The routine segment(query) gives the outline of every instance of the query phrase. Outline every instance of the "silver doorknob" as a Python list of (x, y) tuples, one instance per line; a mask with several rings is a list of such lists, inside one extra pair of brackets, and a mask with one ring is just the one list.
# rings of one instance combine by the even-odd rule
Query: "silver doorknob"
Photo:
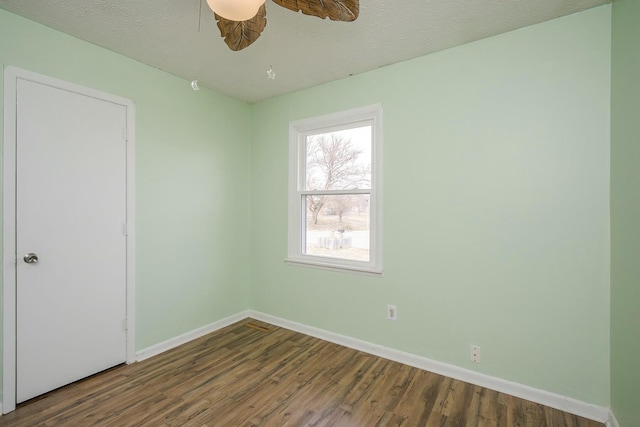
[(34, 253), (27, 253), (23, 258), (24, 262), (27, 263), (37, 263), (38, 261), (38, 256)]

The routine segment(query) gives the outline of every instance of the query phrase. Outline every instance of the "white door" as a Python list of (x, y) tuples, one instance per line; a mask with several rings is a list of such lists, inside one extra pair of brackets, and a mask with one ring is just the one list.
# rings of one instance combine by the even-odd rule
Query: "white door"
[(126, 361), (126, 180), (126, 106), (27, 80), (17, 80), (16, 165), (16, 401), (21, 402)]

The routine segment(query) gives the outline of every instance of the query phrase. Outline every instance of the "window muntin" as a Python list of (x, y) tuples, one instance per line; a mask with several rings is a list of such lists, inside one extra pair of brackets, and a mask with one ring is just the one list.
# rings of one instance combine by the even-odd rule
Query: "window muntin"
[(381, 273), (381, 156), (381, 105), (375, 105), (332, 115), (293, 122), (290, 127), (289, 251), (287, 261), (330, 268), (336, 268), (375, 273)]

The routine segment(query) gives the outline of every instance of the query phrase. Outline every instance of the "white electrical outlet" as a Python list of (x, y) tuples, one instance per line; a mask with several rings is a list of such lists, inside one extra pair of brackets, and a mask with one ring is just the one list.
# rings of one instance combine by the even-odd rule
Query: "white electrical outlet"
[(480, 363), (481, 359), (480, 347), (475, 345), (470, 345), (470, 361), (477, 363)]
[(397, 307), (394, 305), (387, 305), (387, 319), (392, 320), (397, 320)]

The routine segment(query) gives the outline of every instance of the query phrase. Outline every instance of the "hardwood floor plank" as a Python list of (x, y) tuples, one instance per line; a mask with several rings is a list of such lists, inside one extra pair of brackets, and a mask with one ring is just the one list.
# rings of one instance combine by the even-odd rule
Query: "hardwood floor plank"
[(484, 388), (480, 388), (480, 403), (477, 427), (499, 427), (500, 425), (498, 421), (499, 417), (498, 400), (498, 392)]
[(425, 427), (447, 427), (451, 425), (447, 422), (447, 417), (439, 412), (432, 412), (425, 425)]
[(482, 387), (476, 386), (472, 386), (472, 394), (467, 413), (467, 417), (466, 421), (465, 426), (472, 427), (478, 426), (480, 422), (480, 407), (482, 392)]
[(342, 403), (342, 407), (351, 412), (363, 402), (367, 397), (369, 390), (373, 383), (373, 373), (378, 369), (378, 365), (384, 365), (387, 361), (384, 359), (373, 357), (369, 357), (363, 365), (361, 369), (358, 373), (359, 376), (350, 383), (348, 392), (346, 393)]
[(433, 408), (434, 418), (435, 420), (435, 414), (445, 415), (444, 412), (448, 406), (451, 402), (447, 400), (452, 384), (454, 380), (448, 377), (444, 377), (437, 391), (437, 396), (435, 400)]
[(450, 391), (447, 397), (449, 403), (443, 412), (447, 417), (448, 422), (452, 425), (462, 426), (466, 425), (467, 420), (469, 413), (470, 403), (473, 396), (474, 385), (460, 381), (453, 381), (450, 388)]
[(360, 427), (364, 426), (449, 427), (605, 427), (600, 423), (497, 392), (432, 373), (260, 322), (250, 325), (242, 321), (139, 363), (114, 368), (22, 404), (14, 412), (0, 417), (0, 427), (68, 426), (95, 427), (186, 427), (215, 427), (240, 426), (245, 427), (320, 426)]
[(405, 417), (408, 423), (414, 425), (425, 425), (432, 412), (439, 390), (444, 379), (443, 376), (421, 370), (417, 370), (408, 388), (404, 398), (401, 400), (395, 410), (399, 414)]

